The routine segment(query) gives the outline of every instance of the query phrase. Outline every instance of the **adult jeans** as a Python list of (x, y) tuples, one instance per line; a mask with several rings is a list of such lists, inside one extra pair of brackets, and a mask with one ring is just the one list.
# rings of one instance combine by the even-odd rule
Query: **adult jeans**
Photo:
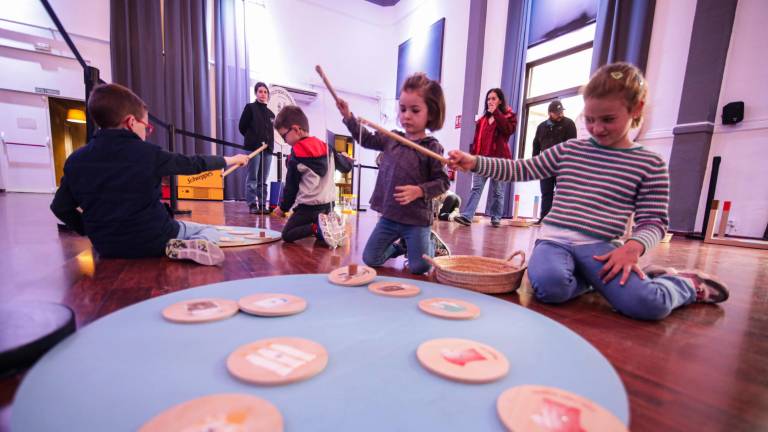
[[(482, 194), (483, 189), (488, 178), (473, 174), (472, 181), (472, 189), (465, 208), (460, 214), (470, 220), (474, 217), (477, 208)], [(502, 215), (504, 201), (503, 188), (504, 183), (490, 178), (490, 187), (489, 192), (492, 198), (490, 207), (486, 213), (490, 215), (493, 220), (500, 220)]]
[(267, 188), (266, 181), (269, 176), (272, 158), (272, 155), (269, 149), (266, 150), (252, 158), (247, 165), (246, 190), (246, 200), (249, 206), (256, 206), (266, 209), (270, 208), (267, 199)]

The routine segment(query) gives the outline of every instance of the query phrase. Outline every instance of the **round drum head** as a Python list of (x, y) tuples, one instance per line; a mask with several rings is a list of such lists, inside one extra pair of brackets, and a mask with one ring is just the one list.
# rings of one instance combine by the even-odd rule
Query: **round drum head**
[(508, 389), (497, 398), (497, 412), (504, 426), (510, 431), (533, 431), (538, 432), (561, 431), (609, 431), (624, 432), (628, 431), (627, 427), (615, 416), (604, 408), (589, 400), (570, 392), (552, 387), (536, 386), (519, 386)]
[(248, 313), (261, 316), (283, 316), (296, 314), (305, 310), (307, 306), (307, 302), (301, 297), (286, 294), (268, 293), (260, 293), (241, 298), (238, 303), (241, 310)]
[(364, 265), (358, 265), (352, 264), (350, 265), (341, 267), (334, 270), (328, 275), (329, 281), (337, 285), (348, 286), (359, 286), (368, 284), (374, 280), (377, 275), (376, 271), (372, 268)]
[(417, 356), (420, 363), (428, 370), (442, 377), (452, 380), (467, 383), (487, 383), (498, 379), (506, 375), (509, 369), (509, 363), (504, 355), (490, 346), (472, 340), (448, 338), (430, 340), (421, 344), (417, 350)]
[(236, 302), (228, 299), (208, 298), (202, 298), (200, 299), (187, 300), (172, 305), (165, 308), (162, 312), (163, 317), (170, 321), (180, 323), (198, 323), (215, 321), (225, 319), (231, 317), (237, 313), (239, 308)]
[(418, 304), (419, 308), (424, 312), (431, 315), (443, 318), (460, 320), (469, 319), (473, 319), (480, 315), (480, 308), (469, 302), (461, 300), (449, 298), (430, 298), (422, 300)]
[(324, 347), (316, 342), (306, 339), (290, 337), (280, 337), (261, 340), (241, 346), (229, 355), (227, 362), (227, 368), (232, 375), (246, 382), (263, 385), (280, 385), (308, 379), (324, 370), (328, 361), (328, 356)]
[(368, 290), (374, 293), (382, 296), (399, 297), (412, 297), (418, 295), (420, 292), (420, 288), (414, 285), (406, 283), (390, 281), (381, 281), (369, 285)]
[(161, 413), (143, 425), (138, 431), (143, 432), (192, 431), (244, 431), (277, 432), (283, 431), (283, 419), (281, 414), (275, 406), (267, 401), (253, 396), (242, 394), (215, 394), (188, 401), (175, 406)]

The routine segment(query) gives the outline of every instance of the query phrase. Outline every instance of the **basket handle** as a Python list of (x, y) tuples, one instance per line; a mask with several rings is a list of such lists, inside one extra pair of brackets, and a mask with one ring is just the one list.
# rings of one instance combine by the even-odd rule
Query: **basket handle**
[(521, 250), (517, 250), (506, 260), (511, 263), (511, 262), (516, 256), (520, 256), (521, 258), (520, 266), (521, 268), (525, 265), (526, 261), (526, 256), (525, 252)]
[(426, 254), (423, 254), (422, 257), (424, 259), (428, 262), (434, 267), (438, 268), (442, 267), (437, 263), (437, 261), (433, 259), (433, 258)]

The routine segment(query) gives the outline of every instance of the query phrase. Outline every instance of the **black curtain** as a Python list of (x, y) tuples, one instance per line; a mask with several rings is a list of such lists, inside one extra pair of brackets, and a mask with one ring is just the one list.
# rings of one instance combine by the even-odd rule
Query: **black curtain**
[[(217, 130), (219, 138), (234, 143), (243, 144), (243, 137), (239, 131), (238, 125), (240, 116), (244, 107), (249, 101), (249, 95), (253, 94), (250, 88), (249, 63), (243, 13), (243, 0), (214, 0), (214, 39), (216, 51), (215, 63)], [(225, 199), (244, 200), (246, 195), (244, 186), (247, 170), (240, 169), (225, 177)], [(217, 154), (230, 155), (242, 152), (238, 149), (217, 145)]]
[[(210, 102), (207, 66), (207, 44), (204, 0), (163, 0), (164, 14), (160, 10), (160, 1), (120, 0), (111, 0), (111, 52), (113, 81), (127, 86), (144, 99), (153, 115), (175, 127), (210, 136)], [(210, 154), (211, 147), (209, 143), (176, 135), (176, 151), (187, 154)], [(167, 135), (163, 129), (159, 129), (149, 140), (167, 149)], [(163, 26), (166, 51), (163, 55)]]
[(655, 7), (655, 0), (600, 0), (598, 11), (596, 32), (593, 50), (592, 67), (592, 73), (603, 65), (619, 61), (632, 63), (644, 72), (646, 68)]
[[(206, 30), (206, 19), (205, 0), (164, 0), (165, 46), (166, 51), (165, 60), (166, 99), (167, 110), (166, 121), (173, 124), (178, 129), (182, 129), (209, 136), (211, 135), (210, 97), (208, 75), (208, 50)], [(176, 151), (185, 154), (211, 154), (211, 143), (201, 140), (177, 136), (176, 143)]]
[[(162, 119), (166, 117), (165, 92), (165, 82), (163, 78), (163, 60), (160, 3), (155, 1), (111, 0), (110, 41), (112, 81), (130, 88), (146, 102), (151, 113)], [(150, 137), (150, 141), (167, 149), (167, 137), (163, 129), (159, 129)]]

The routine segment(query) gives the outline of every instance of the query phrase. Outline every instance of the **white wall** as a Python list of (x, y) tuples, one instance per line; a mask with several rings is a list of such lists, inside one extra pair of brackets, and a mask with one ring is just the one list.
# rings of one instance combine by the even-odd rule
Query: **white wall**
[[(0, 9), (0, 88), (24, 92), (34, 92), (36, 86), (58, 90), (62, 97), (84, 100), (85, 89), (82, 70), (40, 2), (28, 1), (14, 1), (12, 6)], [(90, 65), (99, 68), (101, 76), (106, 82), (111, 80), (109, 17), (109, 0), (51, 0), (51, 5), (83, 57)], [(51, 47), (51, 53), (43, 53), (35, 50), (35, 43), (48, 43)]]
[[(83, 71), (39, 1), (26, 0), (7, 2), (0, 10), (0, 100), (0, 116), (3, 120), (0, 131), (5, 141), (0, 164), (4, 186), (10, 191), (51, 193), (55, 189), (54, 166), (51, 148), (50, 127), (47, 96), (36, 96), (36, 88), (47, 88), (57, 97), (84, 100), (85, 92)], [(109, 81), (111, 77), (109, 35), (109, 0), (50, 0), (51, 5), (85, 60), (100, 70), (102, 78)], [(36, 44), (47, 44), (50, 48), (50, 52), (42, 52), (35, 49)], [(21, 145), (9, 144), (17, 140)]]
[(668, 161), (671, 154), (673, 139), (672, 130), (676, 126), (691, 37), (697, 0), (677, 0), (675, 1), (660, 1), (656, 3), (652, 33), (650, 42), (648, 63), (646, 69), (646, 77), (649, 87), (649, 92), (644, 121), (637, 141), (651, 150), (660, 154)]
[[(722, 84), (706, 174), (702, 187), (695, 226), (700, 227), (703, 220), (712, 156), (722, 156), (715, 199), (734, 201), (730, 219), (736, 223), (729, 233), (744, 236), (761, 237), (768, 221), (768, 171), (764, 166), (768, 156), (768, 146), (765, 139), (768, 127), (768, 86), (764, 76), (768, 66), (768, 58), (761, 54), (764, 50), (761, 34), (763, 25), (768, 19), (768, 3), (760, 0), (742, 0), (738, 3)], [(682, 90), (696, 5), (695, 0), (657, 2), (646, 77), (649, 84), (649, 101), (644, 124), (638, 141), (669, 160), (673, 142), (672, 130), (677, 124)], [(745, 121), (735, 126), (722, 126), (720, 116), (723, 106), (730, 101), (745, 101)]]
[[(737, 7), (718, 105), (717, 118), (703, 190), (701, 194), (696, 226), (700, 228), (704, 215), (702, 208), (705, 204), (712, 157), (722, 156), (717, 183), (715, 199), (722, 201), (727, 200), (733, 203), (729, 219), (734, 222), (734, 227), (727, 232), (741, 236), (762, 237), (768, 223), (768, 127), (768, 58), (765, 54), (764, 28), (768, 18), (768, 2), (761, 0), (740, 0)], [(736, 125), (722, 125), (720, 114), (724, 105), (734, 101), (742, 101), (746, 104), (744, 121)]]

